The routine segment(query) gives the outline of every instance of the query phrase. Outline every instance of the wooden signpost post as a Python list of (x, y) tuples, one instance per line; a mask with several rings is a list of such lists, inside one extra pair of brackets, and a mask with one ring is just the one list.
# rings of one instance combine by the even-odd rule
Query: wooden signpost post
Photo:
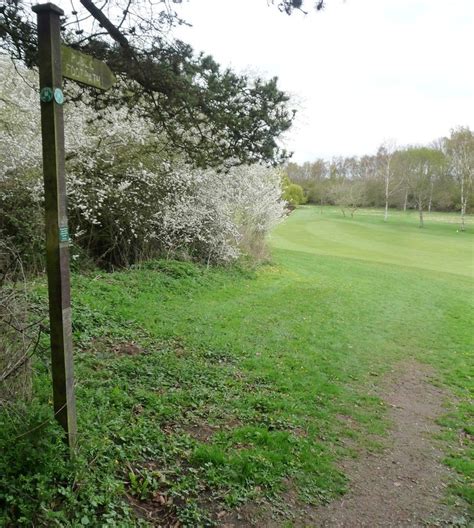
[(37, 14), (42, 138), (45, 203), (46, 246), (50, 325), (54, 411), (57, 419), (65, 431), (68, 444), (72, 449), (75, 445), (77, 434), (73, 365), (69, 255), (69, 239), (66, 197), (64, 138), (62, 76), (102, 89), (109, 89), (115, 80), (107, 65), (74, 50), (61, 46), (60, 17), (65, 14), (58, 6), (48, 3), (33, 6), (32, 10)]

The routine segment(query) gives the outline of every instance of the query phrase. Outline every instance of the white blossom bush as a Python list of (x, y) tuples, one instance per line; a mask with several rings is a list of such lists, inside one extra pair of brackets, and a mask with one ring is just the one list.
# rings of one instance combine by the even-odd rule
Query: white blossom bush
[[(114, 108), (98, 116), (90, 105), (82, 103), (65, 104), (66, 171), (70, 228), (73, 245), (73, 258), (83, 254), (105, 267), (125, 266), (156, 256), (193, 259), (209, 263), (229, 263), (245, 253), (261, 256), (266, 234), (283, 217), (285, 203), (281, 197), (281, 178), (278, 170), (256, 165), (237, 167), (223, 172), (193, 169), (171, 155), (163, 139), (154, 135), (150, 124), (130, 110)], [(42, 208), (43, 192), (42, 188), (39, 107), (36, 80), (29, 72), (21, 72), (30, 80), (27, 85), (11, 64), (0, 59), (0, 107), (2, 118), (0, 122), (0, 152), (6, 161), (0, 167), (0, 234), (14, 238), (24, 250), (42, 254)], [(21, 89), (21, 99), (15, 96), (16, 88)], [(66, 92), (74, 93), (72, 85)]]
[[(228, 262), (236, 259), (242, 252), (251, 248), (250, 239), (261, 242), (269, 230), (283, 217), (285, 204), (281, 199), (280, 177), (277, 171), (254, 165), (243, 167), (236, 167), (227, 172), (181, 170), (172, 172), (171, 179), (181, 186), (183, 191), (166, 202), (157, 212), (155, 218), (159, 222), (157, 230), (169, 250), (190, 248), (193, 256), (212, 262)], [(177, 248), (176, 243), (183, 245)]]
[(163, 163), (154, 170), (144, 166), (122, 168), (122, 164), (88, 171), (71, 172), (68, 179), (68, 193), (71, 211), (70, 220), (75, 240), (101, 263), (123, 266), (154, 256), (184, 257), (211, 263), (228, 263), (238, 258), (244, 252), (257, 248), (260, 255), (265, 235), (284, 215), (284, 203), (281, 199), (280, 177), (276, 171), (257, 166), (233, 169), (228, 172), (198, 171), (182, 165), (170, 167)]

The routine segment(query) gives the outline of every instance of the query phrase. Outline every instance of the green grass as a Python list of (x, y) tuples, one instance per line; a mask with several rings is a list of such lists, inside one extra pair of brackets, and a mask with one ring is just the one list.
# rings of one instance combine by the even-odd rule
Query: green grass
[(442, 213), (425, 214), (426, 227), (422, 229), (418, 228), (418, 214), (412, 210), (406, 213), (391, 212), (387, 223), (382, 222), (383, 212), (376, 210), (363, 210), (356, 212), (354, 219), (344, 217), (337, 208), (326, 207), (321, 215), (321, 208), (306, 207), (299, 209), (294, 219), (278, 228), (272, 237), (273, 247), (313, 254), (355, 259), (371, 262), (391, 264), (397, 266), (418, 268), (424, 270), (448, 272), (473, 277), (474, 265), (472, 239), (473, 227), (464, 233), (458, 230), (459, 215)]
[[(457, 398), (441, 421), (447, 462), (459, 475), (451, 490), (454, 496), (472, 502), (473, 451), (471, 442), (473, 415), (469, 400), (472, 396), (473, 230), (459, 233), (451, 215), (428, 215), (425, 229), (419, 229), (414, 214), (393, 213), (386, 225), (376, 211), (359, 211), (353, 219), (345, 218), (334, 208), (302, 207), (295, 212), (272, 233), (273, 262), (254, 271), (238, 269), (209, 269), (185, 263), (151, 262), (139, 269), (112, 274), (73, 276), (77, 393), (80, 437), (78, 457), (71, 463), (63, 462), (57, 427), (49, 423), (34, 434), (12, 439), (47, 418), (50, 389), (47, 357), (38, 362), (35, 400), (24, 425), (5, 420), (0, 446), (7, 454), (0, 470), (0, 500), (15, 524), (136, 526), (125, 495), (145, 501), (159, 493), (174, 501), (162, 509), (161, 515), (177, 516), (187, 526), (211, 525), (218, 510), (263, 497), (273, 500), (289, 486), (298, 490), (302, 501), (324, 502), (345, 491), (347, 482), (336, 466), (342, 456), (355, 456), (359, 447), (378, 449), (377, 436), (387, 430), (386, 410), (382, 401), (372, 395), (371, 387), (395, 363), (412, 357), (435, 366), (438, 382), (447, 386)], [(143, 353), (131, 356), (117, 354), (119, 343), (137, 342)], [(39, 284), (36, 292), (44, 296), (44, 285)]]

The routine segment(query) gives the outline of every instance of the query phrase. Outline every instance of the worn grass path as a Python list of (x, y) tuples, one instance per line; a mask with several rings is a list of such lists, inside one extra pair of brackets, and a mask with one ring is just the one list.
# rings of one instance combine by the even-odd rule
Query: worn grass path
[[(272, 235), (273, 262), (254, 271), (209, 269), (185, 263), (155, 262), (127, 272), (73, 276), (77, 393), (80, 437), (75, 467), (58, 465), (60, 442), (53, 443), (54, 425), (33, 439), (24, 435), (0, 462), (0, 483), (8, 490), (5, 511), (16, 520), (22, 517), (25, 524), (69, 526), (92, 525), (216, 526), (258, 524), (262, 511), (278, 526), (297, 526), (296, 512), (330, 502), (351, 489), (343, 461), (378, 452), (389, 438), (392, 408), (377, 390), (395, 366), (411, 360), (430, 369), (430, 383), (439, 385), (446, 396), (439, 421), (440, 458), (453, 470), (448, 499), (468, 517), (466, 501), (473, 501), (473, 414), (472, 410), (473, 332), (472, 229), (458, 234), (451, 215), (434, 214), (421, 231), (413, 215), (392, 215), (387, 225), (375, 211), (363, 211), (345, 220), (337, 210), (305, 207), (294, 212)], [(51, 406), (47, 360), (38, 365), (34, 408), (44, 418)], [(34, 427), (40, 419), (35, 415), (24, 427)], [(43, 448), (32, 449), (32, 439)]]

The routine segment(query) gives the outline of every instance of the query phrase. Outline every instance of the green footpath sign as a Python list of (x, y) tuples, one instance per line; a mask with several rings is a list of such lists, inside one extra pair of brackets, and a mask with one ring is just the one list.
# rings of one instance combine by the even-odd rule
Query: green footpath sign
[(115, 78), (112, 72), (105, 63), (85, 54), (63, 45), (61, 46), (62, 75), (67, 78), (81, 83), (90, 86), (98, 88), (102, 90), (108, 90), (115, 82)]

